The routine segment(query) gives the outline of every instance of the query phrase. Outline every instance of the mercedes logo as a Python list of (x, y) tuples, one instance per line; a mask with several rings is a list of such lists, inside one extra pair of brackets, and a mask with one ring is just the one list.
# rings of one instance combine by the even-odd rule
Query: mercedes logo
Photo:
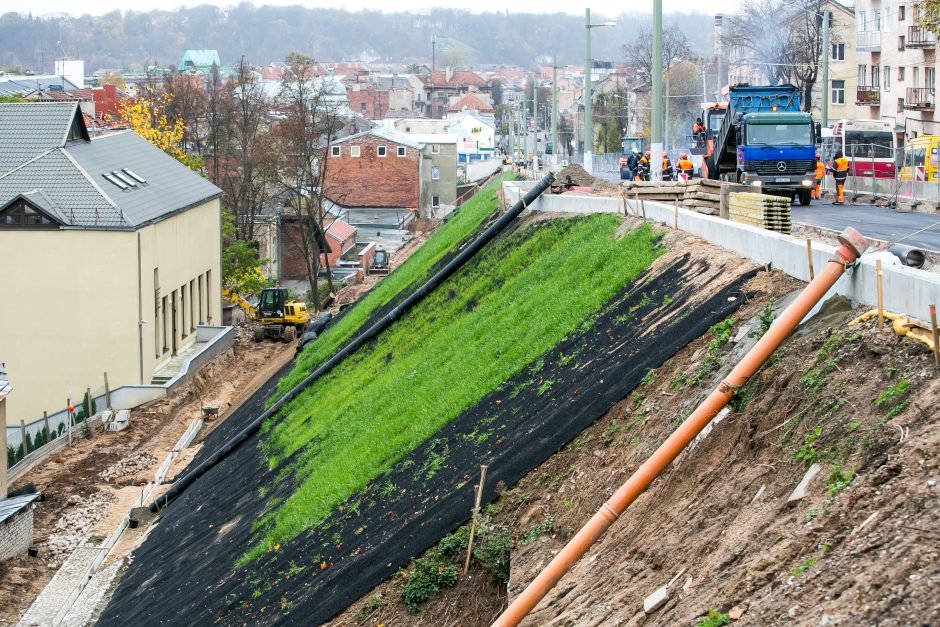
[(777, 170), (780, 172), (784, 172), (787, 170), (787, 166), (786, 162), (782, 161), (779, 161), (777, 165)]

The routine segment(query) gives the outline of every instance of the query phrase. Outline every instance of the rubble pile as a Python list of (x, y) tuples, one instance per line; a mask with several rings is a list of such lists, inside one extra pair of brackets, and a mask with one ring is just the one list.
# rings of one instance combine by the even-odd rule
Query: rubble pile
[(116, 501), (117, 497), (113, 493), (101, 491), (86, 497), (76, 494), (70, 495), (67, 500), (69, 508), (57, 521), (53, 533), (49, 535), (44, 545), (43, 560), (49, 567), (56, 568), (60, 566), (76, 547), (82, 544), (96, 524), (106, 515), (110, 504)]
[(98, 478), (109, 483), (114, 479), (130, 477), (147, 470), (157, 462), (157, 459), (148, 453), (141, 451), (125, 458), (98, 473)]

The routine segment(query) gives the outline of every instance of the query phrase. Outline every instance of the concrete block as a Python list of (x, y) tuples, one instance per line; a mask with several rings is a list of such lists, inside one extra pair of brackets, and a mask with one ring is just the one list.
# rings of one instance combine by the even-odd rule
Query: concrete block
[(667, 586), (663, 586), (644, 599), (644, 611), (649, 614), (661, 608), (669, 599), (669, 594)]
[(818, 463), (814, 463), (805, 473), (801, 481), (796, 487), (788, 498), (787, 503), (789, 505), (793, 505), (797, 503), (805, 497), (808, 491), (808, 487), (811, 482), (822, 469), (822, 466)]

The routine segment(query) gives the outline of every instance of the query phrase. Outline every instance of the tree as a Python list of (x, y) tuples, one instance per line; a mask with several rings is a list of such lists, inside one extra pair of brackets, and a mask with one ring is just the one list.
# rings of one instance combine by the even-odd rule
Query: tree
[(921, 7), (919, 16), (915, 11), (915, 21), (918, 26), (926, 29), (936, 35), (940, 35), (940, 0), (925, 0)]
[(223, 248), (221, 264), (222, 270), (222, 286), (240, 294), (259, 294), (267, 283), (260, 273), (260, 267), (266, 260), (261, 259), (256, 243), (252, 240), (238, 239), (234, 216), (223, 207), (222, 212), (222, 226)]
[[(282, 235), (302, 254), (313, 304), (316, 309), (321, 309), (318, 285), (321, 255), (326, 249), (325, 236), (327, 209), (325, 192), (328, 182), (329, 146), (340, 127), (338, 112), (328, 99), (315, 77), (316, 63), (311, 57), (297, 52), (288, 54), (278, 104), (286, 113), (286, 119), (279, 124), (275, 134), (276, 153), (278, 160), (275, 171), (278, 184), (287, 200), (284, 209)], [(328, 263), (325, 267), (329, 291), (333, 290), (332, 275)]]
[[(804, 109), (808, 111), (812, 110), (812, 90), (818, 78), (819, 61), (822, 51), (822, 10), (827, 5), (819, 0), (745, 0), (737, 14), (729, 16), (722, 39), (723, 45), (741, 52), (741, 62), (758, 67), (770, 85), (789, 83), (798, 87), (802, 93)], [(830, 32), (835, 33), (835, 17), (830, 21)]]
[(165, 93), (154, 97), (141, 96), (135, 100), (123, 100), (118, 102), (116, 106), (119, 115), (131, 130), (193, 170), (199, 172), (203, 170), (202, 158), (188, 155), (183, 147), (184, 122), (178, 118), (171, 118), (167, 113), (173, 97)]
[[(652, 74), (652, 45), (653, 41), (652, 30), (645, 26), (640, 32), (634, 43), (622, 45), (622, 51), (627, 64), (637, 68), (640, 80), (650, 81)], [(682, 30), (676, 24), (664, 29), (662, 41), (663, 71), (667, 71), (671, 67), (677, 63), (693, 59), (693, 54), (688, 39)]]
[(502, 104), (502, 83), (498, 78), (494, 78), (487, 82), (490, 90), (493, 106), (497, 107)]

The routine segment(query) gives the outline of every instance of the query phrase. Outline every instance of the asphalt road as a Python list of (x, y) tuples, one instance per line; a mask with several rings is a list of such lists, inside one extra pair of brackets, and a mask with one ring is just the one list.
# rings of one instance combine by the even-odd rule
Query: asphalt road
[(867, 237), (893, 242), (922, 229), (928, 229), (904, 239), (903, 243), (940, 253), (940, 214), (933, 214), (899, 211), (893, 209), (861, 204), (833, 205), (831, 201), (813, 201), (809, 207), (803, 207), (796, 203), (791, 208), (791, 215), (793, 222), (840, 231), (847, 226), (853, 226)]

